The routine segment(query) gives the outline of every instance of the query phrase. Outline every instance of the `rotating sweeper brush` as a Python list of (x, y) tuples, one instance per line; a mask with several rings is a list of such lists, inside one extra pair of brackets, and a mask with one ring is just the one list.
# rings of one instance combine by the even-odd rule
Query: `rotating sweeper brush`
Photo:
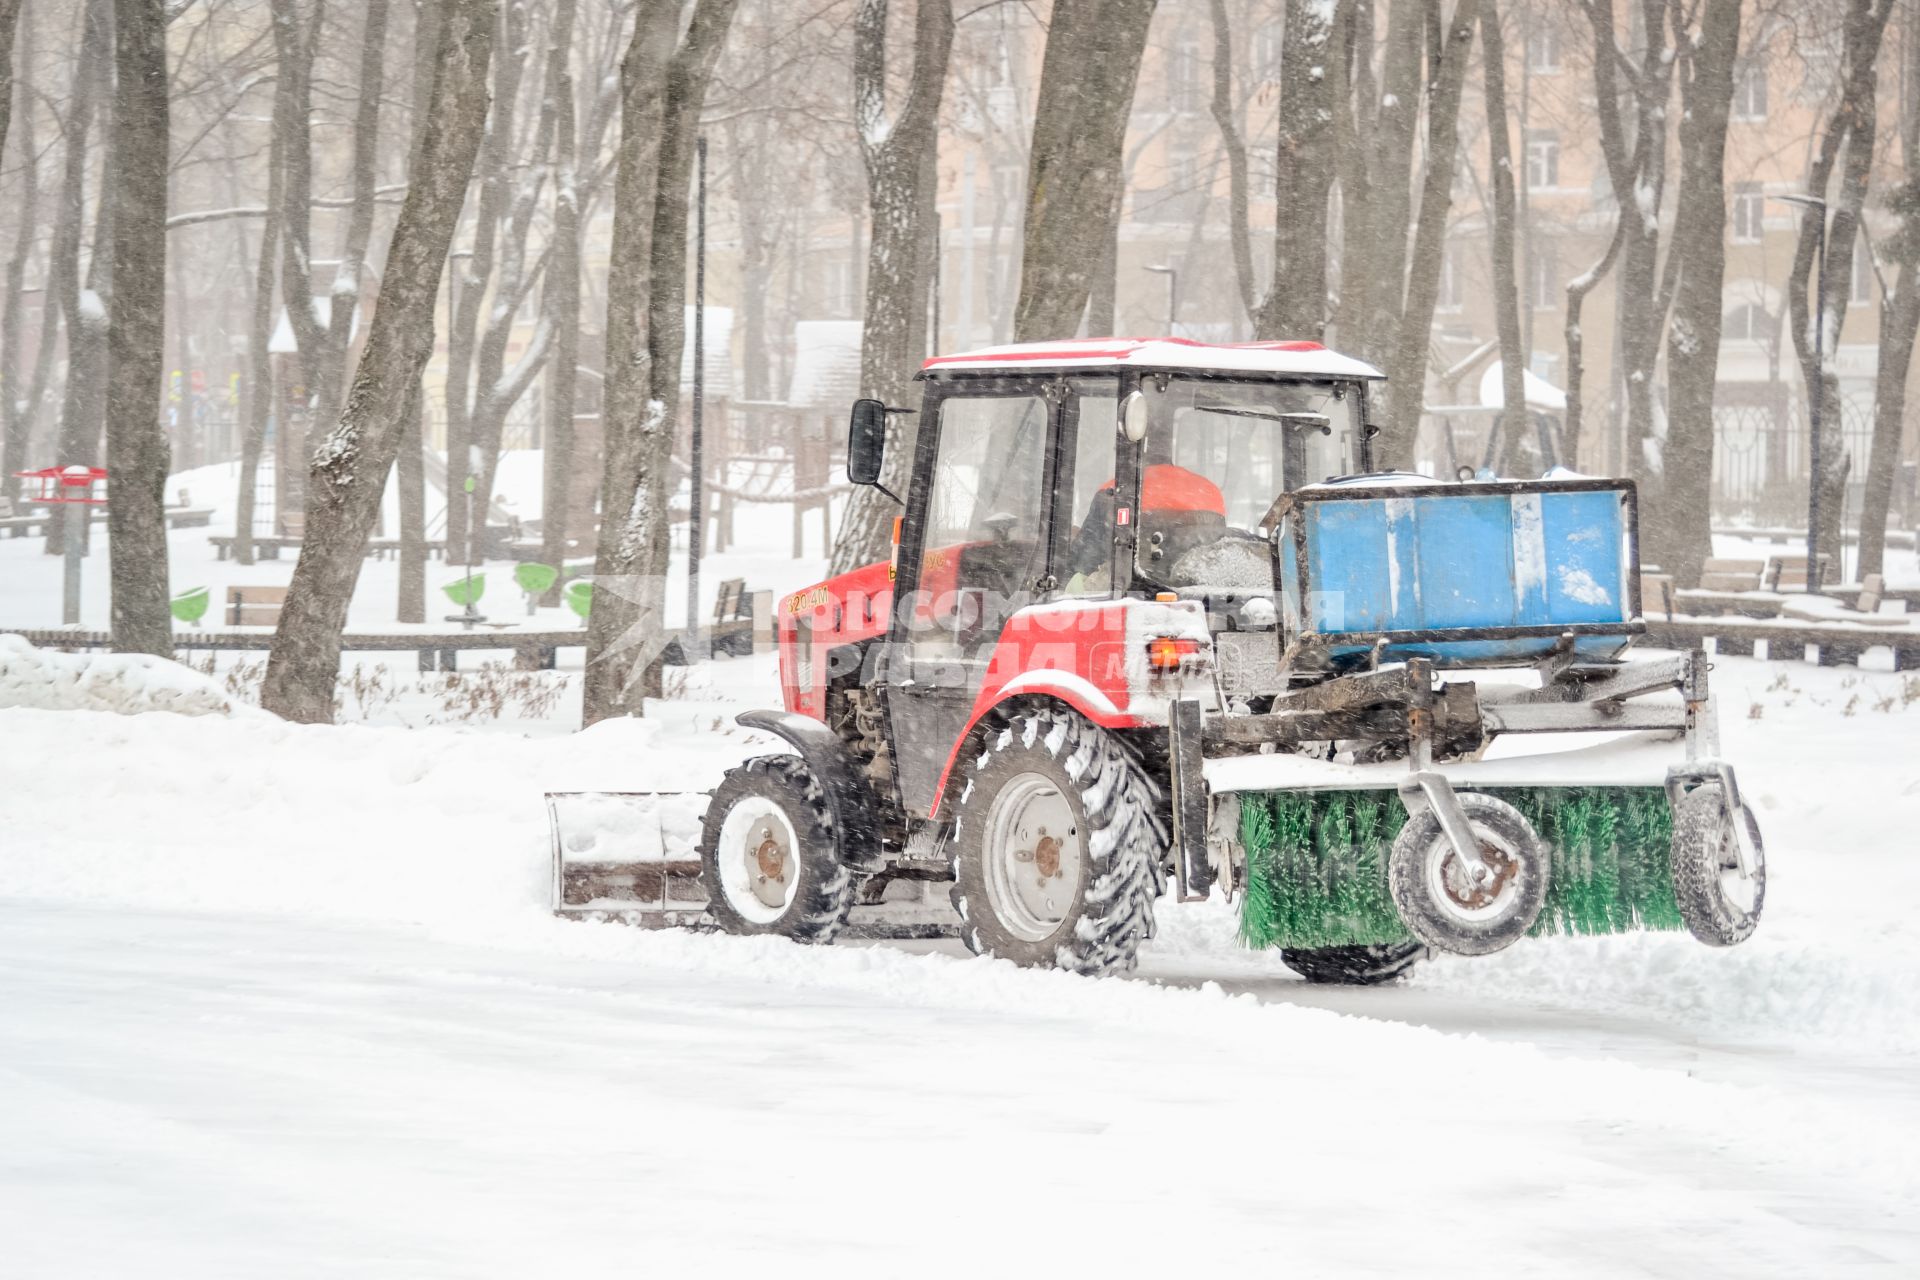
[[(556, 911), (826, 941), (854, 930), (883, 935), (954, 932), (982, 954), (1092, 973), (1130, 970), (1163, 899), (1238, 898), (1241, 936), (1313, 979), (1364, 983), (1395, 977), (1428, 948), (1484, 955), (1530, 935), (1686, 928), (1711, 945), (1739, 943), (1756, 927), (1766, 888), (1761, 835), (1718, 748), (1704, 655), (1626, 657), (1641, 621), (1635, 497), (1630, 483), (1574, 476), (1453, 484), (1370, 469), (1372, 367), (1303, 342), (1212, 346), (1177, 339), (1152, 342), (1084, 339), (929, 360), (907, 505), (891, 558), (786, 597), (777, 618), (784, 710), (740, 717), (793, 748), (735, 768), (712, 797), (553, 796)], [(848, 474), (857, 484), (877, 481), (887, 408), (862, 400), (854, 411)], [(1507, 754), (1513, 735), (1589, 735), (1584, 747)]]

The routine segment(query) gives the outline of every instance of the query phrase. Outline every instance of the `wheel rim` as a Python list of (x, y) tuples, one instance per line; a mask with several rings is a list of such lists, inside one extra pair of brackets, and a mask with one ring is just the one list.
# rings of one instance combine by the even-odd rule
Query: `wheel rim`
[(1522, 863), (1515, 849), (1504, 839), (1477, 824), (1472, 827), (1481, 859), (1490, 876), (1476, 883), (1444, 834), (1439, 835), (1429, 844), (1426, 861), (1427, 881), (1431, 898), (1438, 907), (1461, 922), (1481, 923), (1502, 918), (1519, 897)]
[(997, 918), (1012, 934), (1028, 942), (1043, 941), (1057, 930), (1074, 905), (1080, 882), (1083, 850), (1071, 801), (1050, 778), (1038, 773), (1022, 773), (1004, 785), (989, 808), (984, 855), (987, 896)]
[(1755, 874), (1749, 876), (1741, 870), (1737, 834), (1734, 824), (1747, 816), (1730, 814), (1723, 805), (1714, 856), (1717, 867), (1720, 893), (1727, 906), (1743, 918), (1753, 914), (1759, 902), (1761, 878), (1765, 870), (1756, 840), (1755, 845)]
[(730, 906), (745, 919), (755, 923), (771, 923), (781, 917), (792, 904), (799, 882), (798, 840), (788, 815), (776, 802), (764, 796), (745, 796), (728, 811), (717, 840), (716, 859), (722, 890)]

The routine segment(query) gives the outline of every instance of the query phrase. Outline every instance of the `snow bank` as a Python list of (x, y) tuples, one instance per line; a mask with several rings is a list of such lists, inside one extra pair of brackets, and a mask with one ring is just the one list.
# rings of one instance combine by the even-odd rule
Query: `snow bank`
[[(0, 897), (287, 914), (321, 919), (496, 926), (505, 921), (545, 913), (550, 890), (545, 790), (708, 790), (740, 756), (781, 749), (706, 711), (692, 727), (695, 711), (670, 705), (658, 719), (612, 721), (566, 737), (537, 739), (468, 728), (389, 729), (293, 725), (261, 712), (228, 719), (98, 715), (34, 710), (0, 711), (0, 831)], [(77, 803), (104, 796), (83, 821), (49, 826), (41, 821), (48, 802)]]
[(125, 715), (153, 711), (169, 711), (191, 716), (232, 715), (235, 705), (218, 683), (176, 662), (147, 655), (71, 654), (37, 648), (18, 635), (0, 635), (0, 708), (28, 708), (53, 711), (107, 711)]

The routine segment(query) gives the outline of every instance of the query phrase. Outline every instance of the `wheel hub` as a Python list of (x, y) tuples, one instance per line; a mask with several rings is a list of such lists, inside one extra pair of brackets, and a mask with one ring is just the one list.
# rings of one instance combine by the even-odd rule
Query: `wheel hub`
[(1049, 836), (1043, 827), (1031, 853), (1022, 854), (1022, 860), (1031, 860), (1040, 880), (1047, 881), (1060, 875), (1062, 842), (1058, 837)]
[(761, 842), (752, 854), (757, 866), (760, 877), (784, 883), (786, 866), (785, 853), (774, 837), (770, 828), (763, 828), (759, 834)]
[(1519, 875), (1519, 861), (1494, 844), (1483, 840), (1478, 843), (1483, 870), (1477, 877), (1450, 848), (1442, 859), (1439, 879), (1442, 890), (1452, 904), (1466, 911), (1484, 910), (1494, 905)]

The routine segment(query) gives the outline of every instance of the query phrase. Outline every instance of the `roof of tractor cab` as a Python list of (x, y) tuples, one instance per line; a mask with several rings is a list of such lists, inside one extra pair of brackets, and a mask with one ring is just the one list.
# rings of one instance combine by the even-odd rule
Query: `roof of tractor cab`
[(1127, 368), (1163, 369), (1231, 373), (1273, 374), (1344, 379), (1382, 379), (1385, 375), (1373, 366), (1310, 341), (1283, 341), (1216, 344), (1179, 337), (1149, 339), (1083, 338), (989, 347), (961, 353), (931, 357), (923, 366), (922, 375), (952, 372), (1004, 372), (1050, 369), (1081, 371)]

